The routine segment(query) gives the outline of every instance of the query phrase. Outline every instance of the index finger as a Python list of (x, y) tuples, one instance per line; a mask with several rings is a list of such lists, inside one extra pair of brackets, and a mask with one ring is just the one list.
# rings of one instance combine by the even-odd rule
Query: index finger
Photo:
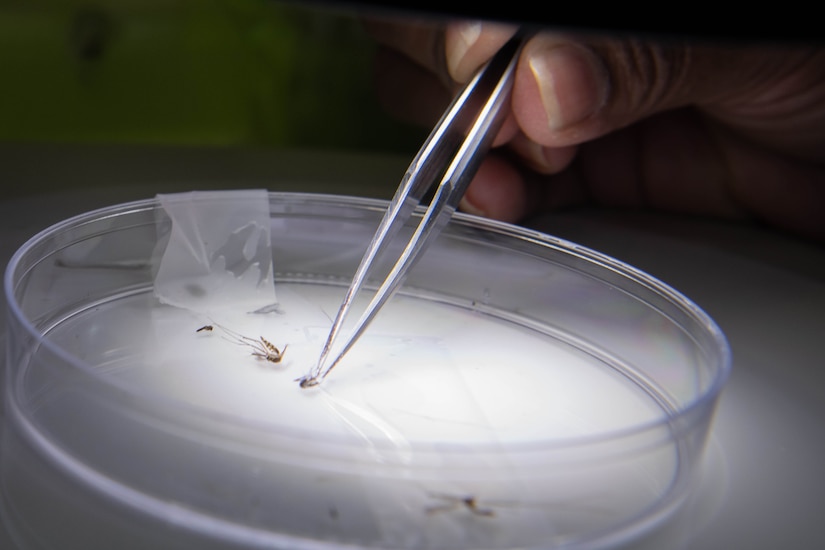
[(455, 82), (464, 83), (470, 80), (474, 73), (498, 51), (519, 29), (515, 26), (496, 23), (477, 21), (454, 21), (446, 25), (444, 41), (444, 52), (448, 73)]
[(452, 88), (455, 83), (464, 83), (510, 39), (517, 30), (515, 26), (488, 22), (470, 21), (419, 20), (380, 18), (373, 17), (365, 20), (365, 28), (377, 42), (403, 54), (419, 65), (435, 73), (444, 84)]

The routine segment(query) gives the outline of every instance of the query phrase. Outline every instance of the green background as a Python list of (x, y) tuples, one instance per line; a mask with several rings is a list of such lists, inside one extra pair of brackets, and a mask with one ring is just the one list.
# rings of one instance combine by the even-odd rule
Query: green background
[(293, 2), (247, 0), (0, 0), (0, 142), (96, 143), (213, 146), (255, 146), (413, 153), (426, 135), (423, 129), (405, 126), (382, 113), (373, 92), (372, 61), (375, 45), (362, 29), (358, 15)]

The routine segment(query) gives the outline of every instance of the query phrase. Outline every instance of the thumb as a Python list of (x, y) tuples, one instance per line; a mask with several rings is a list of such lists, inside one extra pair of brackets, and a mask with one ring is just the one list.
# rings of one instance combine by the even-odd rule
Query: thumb
[(530, 140), (546, 147), (564, 147), (586, 142), (664, 111), (691, 105), (700, 106), (728, 101), (740, 95), (753, 85), (754, 73), (748, 67), (757, 63), (762, 68), (766, 61), (753, 49), (626, 39), (588, 37), (577, 39), (567, 36), (544, 33), (536, 36), (526, 44), (519, 63), (511, 108), (521, 129)]

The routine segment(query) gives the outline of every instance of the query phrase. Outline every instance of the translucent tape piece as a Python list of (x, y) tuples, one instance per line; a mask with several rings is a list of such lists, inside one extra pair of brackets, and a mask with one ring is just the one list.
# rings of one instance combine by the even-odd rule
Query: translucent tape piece
[(247, 311), (262, 311), (276, 306), (271, 248), (269, 197), (265, 190), (234, 190), (161, 194), (157, 196), (162, 208), (157, 221), (159, 240), (155, 253), (154, 294), (163, 303), (203, 313), (213, 313), (228, 309)]

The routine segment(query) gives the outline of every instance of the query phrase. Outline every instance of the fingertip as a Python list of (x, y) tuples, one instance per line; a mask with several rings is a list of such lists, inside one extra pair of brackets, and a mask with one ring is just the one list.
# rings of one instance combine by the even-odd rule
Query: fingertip
[(457, 74), (462, 74), (463, 65), (468, 52), (477, 41), (481, 33), (482, 22), (478, 21), (463, 21), (449, 26), (445, 38), (445, 52), (447, 65), (449, 73), (455, 78)]
[(461, 202), (460, 209), (469, 213), (507, 222), (516, 222), (522, 219), (527, 213), (527, 205), (526, 194), (522, 178), (519, 172), (505, 160), (495, 156), (490, 156), (483, 162)]
[(586, 46), (565, 38), (551, 35), (539, 35), (528, 43), (520, 61), (513, 97), (513, 111), (526, 136), (543, 145), (556, 147), (577, 144), (595, 137), (601, 132), (597, 118), (608, 100), (610, 89), (609, 74), (600, 58)]
[(457, 82), (467, 82), (484, 62), (490, 59), (516, 32), (517, 27), (505, 24), (475, 21), (461, 21), (449, 24), (446, 29), (444, 43), (447, 67), (452, 78)]
[(528, 138), (523, 134), (517, 134), (510, 142), (510, 148), (533, 170), (539, 174), (547, 175), (556, 174), (567, 168), (576, 156), (578, 146), (554, 147), (544, 146)]

